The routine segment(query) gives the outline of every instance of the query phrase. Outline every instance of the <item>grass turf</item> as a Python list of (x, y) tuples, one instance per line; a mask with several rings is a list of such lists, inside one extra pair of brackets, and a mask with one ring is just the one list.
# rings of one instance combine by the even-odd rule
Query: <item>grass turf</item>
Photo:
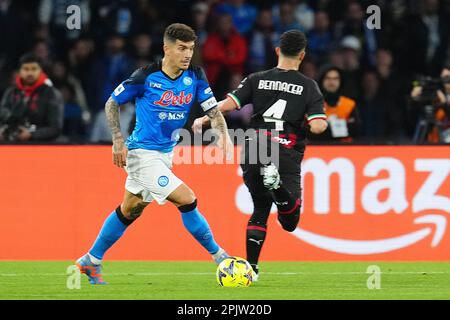
[[(0, 261), (0, 299), (56, 299), (60, 300), (73, 299), (128, 299), (189, 300), (202, 299), (209, 300), (288, 299), (292, 300), (305, 299), (450, 299), (450, 263), (430, 263), (426, 262), (398, 263), (378, 263), (356, 262), (335, 263), (325, 262), (262, 262), (260, 266), (261, 271), (260, 280), (248, 288), (224, 288), (217, 286), (214, 265), (209, 262), (166, 262), (134, 261), (108, 261), (104, 263), (104, 280), (110, 283), (105, 286), (93, 286), (89, 284), (85, 275), (81, 275), (81, 288), (70, 290), (66, 287), (67, 278), (66, 269), (73, 262), (65, 261)], [(370, 275), (366, 271), (369, 265), (378, 265), (381, 270), (381, 289), (367, 289), (367, 280)]]

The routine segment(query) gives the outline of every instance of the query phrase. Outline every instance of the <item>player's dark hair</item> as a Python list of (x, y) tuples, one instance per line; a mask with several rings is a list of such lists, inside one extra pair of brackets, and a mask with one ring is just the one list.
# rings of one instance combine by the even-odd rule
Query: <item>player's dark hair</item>
[(281, 52), (284, 56), (293, 57), (297, 55), (306, 48), (307, 42), (306, 37), (304, 33), (298, 30), (290, 30), (283, 33), (280, 38), (280, 48)]
[(197, 37), (194, 30), (190, 27), (187, 25), (179, 23), (174, 23), (170, 25), (165, 29), (164, 38), (164, 40), (172, 42), (175, 42), (177, 39), (181, 41), (186, 42), (194, 41), (198, 38)]
[(27, 53), (23, 55), (22, 55), (19, 60), (19, 64), (20, 68), (23, 64), (30, 63), (37, 63), (41, 68), (42, 66), (42, 60), (34, 53)]

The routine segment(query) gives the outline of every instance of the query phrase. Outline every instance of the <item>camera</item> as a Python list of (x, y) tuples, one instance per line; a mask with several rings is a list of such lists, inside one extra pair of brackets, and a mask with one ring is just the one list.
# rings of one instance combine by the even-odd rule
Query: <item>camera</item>
[(440, 136), (440, 140), (444, 141), (447, 139), (440, 134), (443, 132), (442, 124), (436, 120), (436, 114), (441, 104), (437, 102), (438, 98), (438, 91), (446, 92), (445, 87), (444, 86), (450, 83), (450, 76), (445, 77), (435, 78), (425, 76), (421, 76), (417, 80), (413, 82), (414, 87), (421, 87), (420, 95), (415, 96), (414, 100), (417, 102), (421, 109), (421, 116), (417, 125), (413, 140), (416, 143), (422, 143), (426, 141), (428, 135), (433, 128), (437, 128)]
[(30, 127), (26, 120), (27, 108), (25, 104), (19, 104), (10, 110), (6, 108), (0, 109), (0, 131), (3, 136), (5, 141), (17, 141), (20, 133), (19, 127), (22, 126), (26, 127)]
[(425, 104), (432, 104), (436, 97), (436, 92), (444, 87), (444, 85), (450, 83), (450, 77), (444, 77), (434, 78), (427, 76), (422, 76), (413, 82), (413, 87), (422, 87), (422, 91), (420, 95), (416, 100)]

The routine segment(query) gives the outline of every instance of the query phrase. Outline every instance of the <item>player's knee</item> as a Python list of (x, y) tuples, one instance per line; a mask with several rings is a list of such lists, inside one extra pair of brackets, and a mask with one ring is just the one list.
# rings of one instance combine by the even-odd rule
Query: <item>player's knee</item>
[(123, 203), (120, 207), (122, 213), (125, 218), (131, 221), (133, 221), (137, 219), (142, 213), (148, 203), (143, 202), (139, 202), (134, 204), (129, 204)]
[(193, 197), (186, 197), (183, 201), (179, 203), (178, 208), (181, 212), (189, 212), (197, 208), (197, 200), (194, 195)]
[(194, 193), (190, 188), (189, 191), (186, 192), (181, 196), (177, 199), (177, 207), (192, 206), (195, 202), (196, 204), (196, 197)]
[(300, 213), (301, 207), (298, 201), (297, 204), (293, 209), (292, 211), (287, 214), (280, 214), (278, 215), (280, 223), (283, 229), (288, 232), (293, 232), (297, 228), (300, 218)]
[(282, 227), (285, 231), (289, 232), (293, 232), (297, 228), (298, 222), (297, 223), (293, 223), (287, 224), (282, 225)]

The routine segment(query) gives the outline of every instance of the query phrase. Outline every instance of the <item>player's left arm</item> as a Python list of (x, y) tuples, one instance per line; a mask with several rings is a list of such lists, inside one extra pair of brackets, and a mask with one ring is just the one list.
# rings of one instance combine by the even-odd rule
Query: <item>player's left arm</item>
[(324, 132), (328, 128), (328, 123), (326, 119), (326, 115), (324, 109), (324, 99), (317, 84), (314, 80), (312, 83), (312, 88), (310, 98), (307, 107), (306, 115), (306, 119), (310, 128), (310, 132), (314, 134), (319, 134)]
[(217, 106), (213, 108), (206, 111), (206, 116), (210, 119), (211, 127), (219, 132), (219, 139), (217, 144), (223, 151), (227, 159), (231, 159), (233, 154), (234, 146), (229, 135), (226, 121), (221, 111)]
[(195, 74), (197, 78), (197, 82), (196, 95), (198, 101), (201, 107), (206, 114), (206, 117), (211, 121), (211, 125), (213, 129), (217, 130), (219, 134), (218, 146), (222, 149), (227, 159), (231, 158), (234, 147), (230, 137), (229, 137), (227, 125), (226, 121), (218, 107), (218, 104), (210, 87), (207, 79), (205, 73), (202, 68), (195, 67)]
[[(227, 97), (227, 98), (218, 102), (217, 109), (221, 111), (222, 114), (225, 114), (231, 111), (236, 109), (236, 103), (229, 97)], [(201, 132), (203, 126), (206, 126), (210, 124), (210, 119), (211, 118), (206, 115), (205, 116), (195, 119), (191, 129), (195, 132)]]

